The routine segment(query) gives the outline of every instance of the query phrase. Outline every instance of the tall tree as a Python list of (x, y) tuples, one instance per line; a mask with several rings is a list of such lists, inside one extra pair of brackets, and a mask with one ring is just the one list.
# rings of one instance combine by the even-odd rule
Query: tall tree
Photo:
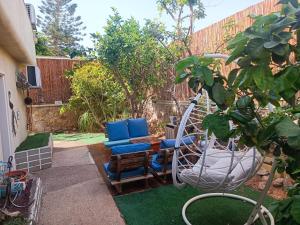
[(205, 17), (204, 7), (201, 0), (157, 0), (157, 4), (161, 12), (164, 12), (170, 16), (173, 21), (174, 25), (174, 29), (172, 37), (172, 41), (179, 42), (181, 47), (184, 49), (181, 50), (188, 52), (190, 56), (192, 53), (190, 47), (190, 36), (193, 34), (195, 21)]
[(170, 58), (166, 51), (156, 38), (152, 34), (150, 29), (152, 25), (149, 21), (142, 27), (133, 17), (124, 21), (114, 8), (114, 13), (108, 20), (103, 35), (98, 34), (94, 34), (96, 55), (101, 63), (103, 65), (110, 69), (111, 73), (119, 84), (122, 87), (131, 110), (133, 117), (138, 117), (144, 114), (147, 102), (162, 84), (163, 80), (161, 78), (171, 66)]
[[(176, 62), (186, 55), (192, 55), (192, 51), (190, 47), (192, 34), (193, 34), (195, 22), (200, 19), (205, 17), (205, 9), (203, 4), (201, 0), (157, 0), (157, 5), (160, 11), (165, 13), (170, 16), (173, 22), (173, 29), (163, 36), (163, 33), (158, 29), (153, 29), (153, 33), (157, 38), (164, 46), (168, 51), (172, 55), (174, 64)], [(176, 87), (175, 83), (176, 73), (174, 69), (169, 72), (169, 76), (170, 82), (165, 83), (169, 85), (163, 89), (170, 93), (171, 97), (176, 104), (178, 113), (181, 114), (180, 106), (176, 97)]]
[(54, 54), (59, 56), (72, 55), (73, 52), (77, 52), (81, 47), (79, 43), (83, 38), (85, 34), (81, 32), (87, 28), (83, 26), (83, 23), (80, 16), (76, 16), (75, 13), (78, 4), (72, 3), (72, 0), (43, 0), (41, 6), (39, 6), (40, 11), (42, 15), (38, 15), (38, 25), (43, 33), (47, 38), (49, 47)]
[(48, 38), (44, 35), (41, 33), (37, 33), (37, 41), (35, 45), (36, 53), (36, 55), (43, 56), (49, 56), (54, 55), (51, 49), (49, 48), (48, 43)]

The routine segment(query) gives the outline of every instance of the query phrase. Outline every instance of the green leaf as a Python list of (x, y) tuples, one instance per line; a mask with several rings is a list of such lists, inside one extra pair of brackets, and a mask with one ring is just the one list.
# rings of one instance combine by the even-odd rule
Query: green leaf
[(241, 70), (240, 71), (237, 78), (236, 79), (234, 83), (234, 87), (237, 88), (243, 88), (244, 86), (248, 86), (252, 81), (252, 75), (251, 77), (252, 69), (253, 69), (251, 66), (250, 68), (246, 68)]
[(272, 53), (272, 60), (276, 63), (280, 65), (284, 63), (286, 61), (286, 57), (284, 56), (280, 56), (276, 54), (273, 52)]
[(253, 76), (254, 80), (255, 83), (260, 90), (264, 91), (267, 89), (271, 88), (273, 84), (273, 80), (274, 81), (271, 69), (267, 66), (261, 65), (263, 66), (254, 67), (252, 71), (251, 72)]
[(183, 71), (187, 68), (195, 64), (199, 63), (199, 58), (195, 56), (190, 56), (188, 57), (178, 61), (175, 66), (175, 70), (178, 72), (182, 72)]
[(207, 115), (204, 119), (202, 124), (204, 129), (207, 129), (215, 134), (217, 138), (224, 139), (228, 139), (231, 133), (230, 130), (229, 121), (227, 116), (218, 114), (214, 113), (216, 114), (213, 114)]
[(292, 137), (288, 137), (288, 145), (293, 148), (296, 149), (300, 149), (300, 134), (299, 132), (299, 136)]
[(274, 48), (275, 47), (279, 45), (281, 43), (274, 41), (268, 41), (270, 42), (265, 42), (263, 46), (268, 49)]
[(289, 44), (280, 44), (275, 47), (270, 50), (277, 55), (285, 57), (289, 52), (290, 48), (289, 49)]
[(290, 3), (294, 8), (298, 8), (298, 4), (299, 6), (298, 1), (299, 0), (281, 0), (277, 3), (283, 4), (287, 4)]
[(228, 49), (232, 49), (237, 47), (235, 46), (245, 45), (247, 43), (248, 39), (243, 32), (239, 33), (232, 39), (233, 40), (228, 41), (227, 45)]
[(278, 42), (282, 44), (288, 44), (290, 39), (292, 38), (292, 34), (289, 32), (282, 32), (278, 33), (274, 33), (272, 37), (273, 37), (274, 41)]
[(210, 65), (214, 62), (214, 59), (212, 58), (203, 57), (199, 58), (199, 59), (201, 66), (205, 66), (206, 67)]
[(239, 69), (235, 69), (231, 70), (228, 76), (228, 86), (230, 86), (230, 88), (233, 84), (236, 78), (239, 71)]
[(246, 34), (244, 35), (250, 39), (255, 39), (260, 38), (258, 39), (263, 39), (267, 38), (267, 33), (265, 32), (261, 29), (255, 29), (255, 26), (254, 26), (247, 28), (244, 33)]
[(248, 118), (246, 118), (243, 114), (238, 111), (240, 110), (236, 110), (231, 112), (230, 111), (229, 115), (234, 122), (237, 122), (243, 124), (247, 124), (249, 122)]
[(234, 103), (235, 99), (235, 92), (232, 90), (227, 90), (225, 99), (225, 103), (228, 108), (230, 106)]
[(198, 79), (194, 77), (191, 77), (188, 82), (188, 86), (194, 91), (197, 92), (198, 91), (199, 83)]
[(298, 223), (300, 223), (300, 196), (293, 196), (294, 198), (291, 208), (291, 211), (290, 212), (294, 220)]
[(286, 91), (280, 92), (281, 97), (285, 100), (291, 104), (293, 103), (291, 102), (293, 102), (295, 98), (295, 95), (297, 92), (298, 91), (292, 88), (288, 89), (284, 90)]
[(241, 99), (240, 97), (236, 103), (237, 108), (240, 109), (244, 109), (248, 107), (249, 107), (252, 102), (251, 97), (247, 96), (242, 96)]
[(182, 83), (189, 75), (190, 74), (184, 73), (181, 74), (176, 76), (175, 81), (176, 84)]
[(235, 48), (233, 52), (231, 52), (231, 54), (229, 58), (227, 59), (226, 64), (227, 65), (228, 65), (232, 62), (238, 58), (242, 56), (242, 54), (244, 51), (246, 47), (247, 46), (237, 46), (239, 47)]
[[(231, 53), (229, 58), (227, 59), (226, 64), (227, 65), (229, 64), (238, 58), (242, 56), (242, 54), (244, 51), (246, 47), (247, 41), (248, 43), (248, 38), (247, 38), (242, 35), (238, 34), (235, 39), (234, 39), (230, 42), (229, 43), (228, 48), (231, 49), (235, 48), (234, 49)], [(230, 46), (232, 47), (229, 47)]]
[(290, 118), (287, 117), (282, 120), (275, 126), (276, 132), (279, 135), (277, 136), (286, 137), (295, 137), (300, 136), (300, 127), (295, 124)]
[(218, 82), (219, 83), (215, 83), (212, 89), (212, 93), (214, 101), (218, 104), (220, 105), (224, 104), (225, 101), (226, 91), (223, 85)]
[(290, 66), (286, 68), (278, 74), (276, 75), (275, 82), (275, 91), (279, 92), (278, 93), (282, 92), (286, 92), (288, 90), (292, 89), (296, 89), (298, 88), (294, 86), (297, 84), (297, 80), (299, 77), (298, 69), (293, 66)]
[(273, 23), (278, 19), (278, 15), (276, 13), (272, 13), (268, 15), (262, 15), (256, 16), (254, 17), (255, 21), (253, 24), (253, 26), (257, 28), (257, 27), (260, 28), (266, 25), (272, 24)]
[(274, 128), (276, 124), (272, 124), (266, 128), (264, 128), (260, 130), (258, 135), (257, 138), (258, 136), (258, 141), (260, 145), (264, 144), (267, 141), (274, 135), (276, 134), (275, 130)]
[(292, 174), (299, 174), (300, 173), (300, 169), (296, 169), (295, 172), (294, 170)]
[(263, 58), (269, 53), (265, 50), (264, 46), (265, 40), (260, 38), (256, 38), (251, 40), (250, 40), (248, 44), (247, 43), (246, 51), (252, 58), (257, 59)]
[(289, 26), (296, 21), (294, 18), (289, 17), (285, 17), (278, 22), (271, 25), (271, 31), (272, 33), (281, 31), (288, 27)]
[(252, 60), (251, 56), (247, 55), (248, 56), (242, 57), (240, 58), (237, 63), (241, 68), (243, 67), (247, 67), (251, 65), (251, 60)]
[(201, 67), (202, 72), (203, 74), (203, 78), (206, 84), (206, 85), (211, 86), (214, 84), (213, 74), (211, 70), (209, 68), (205, 67)]

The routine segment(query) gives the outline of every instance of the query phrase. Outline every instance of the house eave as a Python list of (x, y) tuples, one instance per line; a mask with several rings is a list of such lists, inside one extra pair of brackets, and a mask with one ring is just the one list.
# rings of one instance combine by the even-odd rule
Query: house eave
[(9, 55), (17, 61), (22, 64), (36, 64), (35, 49), (34, 39), (34, 35), (28, 15), (23, 0), (0, 0), (0, 44), (1, 48), (5, 50)]

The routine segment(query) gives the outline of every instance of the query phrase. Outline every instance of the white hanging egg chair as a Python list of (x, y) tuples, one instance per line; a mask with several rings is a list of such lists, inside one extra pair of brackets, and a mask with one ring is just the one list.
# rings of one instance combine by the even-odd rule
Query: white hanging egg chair
[[(273, 165), (272, 170), (264, 190), (263, 190), (258, 202), (252, 200), (238, 195), (230, 194), (228, 192), (235, 190), (247, 181), (254, 176), (263, 163), (263, 157), (259, 151), (254, 147), (245, 147), (238, 149), (234, 139), (230, 139), (227, 143), (220, 142), (213, 134), (209, 137), (206, 131), (203, 130), (202, 125), (203, 118), (211, 112), (211, 106), (207, 92), (202, 93), (198, 93), (185, 112), (181, 120), (176, 138), (175, 149), (172, 165), (172, 173), (174, 185), (180, 188), (187, 184), (210, 193), (197, 196), (189, 200), (184, 206), (182, 210), (182, 215), (186, 224), (191, 225), (186, 216), (186, 210), (189, 205), (198, 200), (206, 198), (217, 197), (224, 197), (238, 199), (251, 204), (255, 206), (247, 222), (245, 220), (245, 225), (253, 224), (259, 218), (263, 225), (274, 225), (274, 219), (271, 214), (262, 204), (263, 201), (271, 184), (275, 172), (276, 162)], [(190, 138), (193, 144), (187, 146), (184, 142)], [(267, 221), (266, 217), (270, 218)]]

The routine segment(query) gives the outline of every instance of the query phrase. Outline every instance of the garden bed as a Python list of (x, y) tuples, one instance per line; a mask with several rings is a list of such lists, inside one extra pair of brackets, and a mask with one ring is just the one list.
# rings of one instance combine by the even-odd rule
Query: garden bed
[(42, 169), (50, 168), (52, 165), (52, 159), (53, 143), (52, 134), (44, 133), (46, 134), (39, 134), (31, 135), (16, 149), (15, 155), (16, 169), (20, 169), (25, 170), (32, 172), (38, 171)]

